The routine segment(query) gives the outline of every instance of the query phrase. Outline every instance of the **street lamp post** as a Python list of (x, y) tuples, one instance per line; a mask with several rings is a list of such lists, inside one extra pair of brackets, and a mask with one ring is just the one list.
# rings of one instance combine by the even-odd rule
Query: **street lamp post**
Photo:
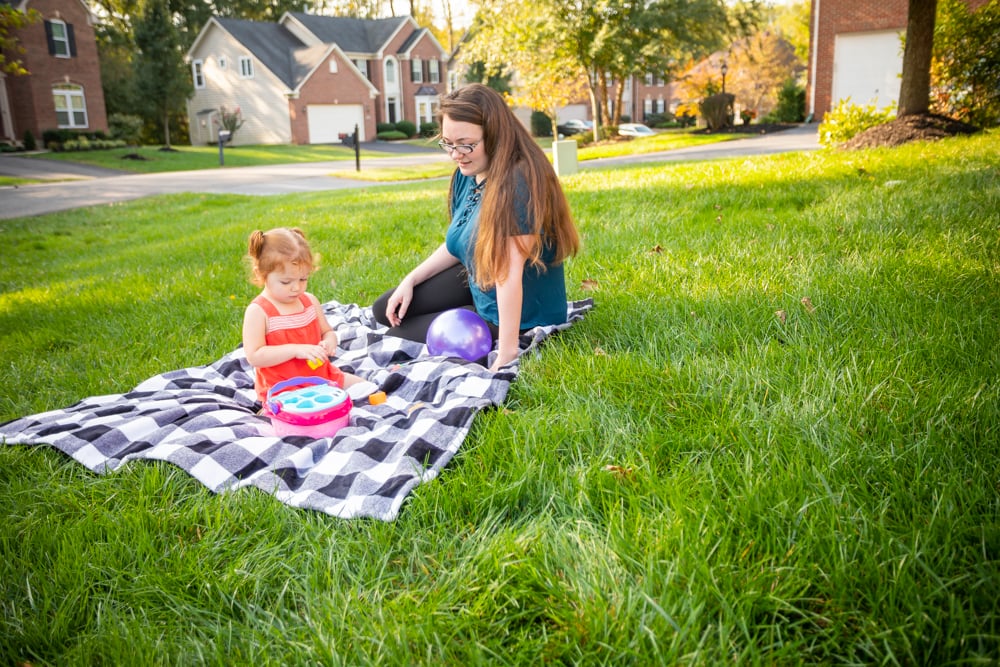
[(722, 77), (722, 93), (724, 94), (726, 89), (725, 86), (726, 75), (728, 71), (728, 64), (724, 61), (721, 66), (720, 69)]

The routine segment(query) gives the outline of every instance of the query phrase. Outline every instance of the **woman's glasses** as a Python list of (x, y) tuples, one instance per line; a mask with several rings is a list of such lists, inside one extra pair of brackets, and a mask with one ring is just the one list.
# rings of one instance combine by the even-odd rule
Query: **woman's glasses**
[(482, 140), (472, 144), (462, 144), (456, 145), (450, 144), (442, 140), (437, 143), (445, 152), (450, 154), (456, 152), (461, 155), (466, 155), (471, 154), (480, 143), (482, 143)]

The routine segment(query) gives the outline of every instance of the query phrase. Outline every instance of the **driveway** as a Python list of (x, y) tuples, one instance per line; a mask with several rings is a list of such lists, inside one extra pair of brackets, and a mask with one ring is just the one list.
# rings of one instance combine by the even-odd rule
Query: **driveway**
[[(365, 187), (371, 188), (390, 184), (332, 177), (331, 172), (355, 170), (354, 160), (231, 168), (155, 174), (133, 174), (57, 161), (0, 154), (0, 174), (32, 179), (75, 179), (0, 188), (0, 219), (37, 215), (81, 207), (115, 203), (153, 195), (189, 192), (196, 193), (271, 195)], [(818, 148), (817, 125), (800, 125), (785, 131), (710, 145), (649, 154), (626, 156), (581, 162), (580, 169), (662, 161), (702, 160), (739, 156), (764, 155), (783, 152), (813, 150)], [(451, 159), (442, 152), (418, 149), (391, 157), (362, 159), (361, 168), (401, 167)]]

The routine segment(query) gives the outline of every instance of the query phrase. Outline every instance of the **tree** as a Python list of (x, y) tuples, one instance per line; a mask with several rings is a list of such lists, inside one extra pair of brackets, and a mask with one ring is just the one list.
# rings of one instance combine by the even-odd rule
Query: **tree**
[(8, 4), (0, 3), (0, 73), (9, 74), (15, 76), (28, 74), (19, 57), (24, 51), (17, 38), (12, 32), (28, 26), (42, 19), (41, 13), (33, 9), (23, 12)]
[(897, 117), (927, 113), (929, 108), (930, 92), (930, 73), (933, 48), (935, 19), (937, 0), (909, 0), (907, 23)]
[(187, 68), (184, 64), (179, 35), (172, 22), (166, 0), (148, 0), (145, 10), (135, 26), (135, 41), (138, 50), (134, 60), (136, 98), (148, 119), (162, 121), (165, 147), (170, 149), (170, 115), (183, 112), (185, 100), (192, 94), (192, 85)]
[(1000, 121), (1000, 88), (997, 84), (1000, 79), (1000, 0), (993, 0), (974, 12), (962, 0), (944, 0), (940, 4), (935, 28), (934, 55), (931, 72), (932, 80), (933, 110), (981, 127), (996, 126)]
[[(516, 83), (509, 97), (513, 104), (544, 112), (551, 119), (553, 135), (557, 134), (557, 112), (559, 108), (579, 99), (586, 91), (585, 78), (565, 40), (557, 38), (553, 31), (556, 25), (546, 5), (538, 12), (532, 0), (509, 0), (499, 3), (483, 3), (472, 38), (465, 55), (484, 64), (485, 74), (495, 76), (510, 73), (515, 77)], [(503, 15), (515, 14), (521, 18), (516, 21), (504, 20)]]
[[(668, 78), (693, 54), (708, 53), (722, 43), (726, 35), (746, 24), (758, 5), (757, 0), (749, 0), (730, 7), (725, 0), (658, 0), (651, 2), (632, 0), (578, 0), (568, 3), (558, 0), (506, 0), (485, 0), (481, 3), (480, 18), (469, 48), (491, 67), (500, 68), (516, 60), (535, 59), (534, 69), (565, 79), (585, 76), (595, 122), (595, 139), (599, 138), (599, 128), (610, 118), (616, 124), (620, 118), (622, 96), (626, 82), (633, 75), (652, 72)], [(505, 41), (504, 34), (531, 30), (530, 44), (546, 46), (528, 53), (520, 44)], [(616, 101), (611, 105), (608, 100), (608, 89), (616, 91)], [(566, 65), (553, 68), (553, 58)]]
[(794, 80), (804, 67), (797, 57), (793, 46), (778, 33), (770, 30), (764, 30), (747, 39), (737, 41), (732, 47), (727, 60), (728, 69), (727, 92), (733, 93), (742, 107), (766, 115), (776, 106), (779, 92), (788, 80)]

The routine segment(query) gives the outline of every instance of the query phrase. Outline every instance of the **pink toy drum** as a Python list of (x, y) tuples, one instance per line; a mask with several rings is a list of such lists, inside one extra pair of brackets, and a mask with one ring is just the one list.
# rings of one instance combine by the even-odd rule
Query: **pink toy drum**
[(317, 438), (331, 437), (341, 428), (348, 425), (352, 402), (346, 392), (332, 381), (317, 377), (299, 376), (277, 383), (267, 392), (266, 413), (270, 417), (276, 436), (301, 435)]

